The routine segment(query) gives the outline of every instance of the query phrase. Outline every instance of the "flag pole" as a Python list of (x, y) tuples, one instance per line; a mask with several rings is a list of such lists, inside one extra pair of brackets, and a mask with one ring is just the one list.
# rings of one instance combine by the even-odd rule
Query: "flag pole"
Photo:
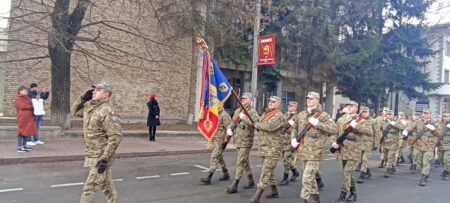
[(233, 88), (231, 91), (234, 96), (238, 102), (241, 108), (248, 117), (253, 124), (254, 122), (249, 114), (247, 110), (243, 105), (241, 101), (238, 96), (234, 90)]

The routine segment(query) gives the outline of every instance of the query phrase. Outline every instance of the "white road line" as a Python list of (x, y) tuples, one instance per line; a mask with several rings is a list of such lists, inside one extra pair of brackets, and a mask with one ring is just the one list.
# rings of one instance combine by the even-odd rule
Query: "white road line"
[(337, 160), (335, 159), (337, 158), (334, 157), (325, 159), (323, 160)]
[(0, 193), (9, 192), (17, 191), (21, 191), (24, 189), (22, 188), (12, 188), (10, 189), (4, 189), (0, 190)]
[(68, 183), (66, 184), (59, 184), (49, 186), (52, 188), (64, 187), (73, 186), (84, 185), (84, 183)]
[(160, 176), (158, 175), (154, 175), (152, 176), (146, 176), (136, 177), (137, 180), (148, 179), (156, 178), (160, 178)]
[(169, 175), (173, 176), (177, 176), (184, 175), (188, 175), (191, 173), (187, 172), (182, 172), (180, 173), (173, 173)]
[(116, 182), (120, 182), (124, 180), (122, 179), (114, 179), (111, 181)]
[(198, 168), (203, 169), (202, 173), (203, 172), (204, 173), (209, 171), (209, 169), (203, 166), (199, 165), (193, 165)]

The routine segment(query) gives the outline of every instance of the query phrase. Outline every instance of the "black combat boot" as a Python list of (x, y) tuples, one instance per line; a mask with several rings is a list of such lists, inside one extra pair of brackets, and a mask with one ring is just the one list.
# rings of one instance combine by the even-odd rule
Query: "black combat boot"
[(200, 180), (203, 184), (207, 185), (211, 184), (211, 180), (214, 173), (215, 172), (210, 172), (206, 178), (201, 178), (201, 180)]
[(287, 173), (283, 174), (283, 178), (278, 184), (278, 185), (283, 186), (284, 185), (288, 185), (289, 181), (288, 179), (289, 175), (290, 174)]
[(365, 178), (366, 179), (372, 178), (370, 177), (372, 176), (370, 170), (371, 169), (367, 169), (367, 171), (365, 175), (366, 175)]
[(414, 165), (411, 165), (411, 172), (412, 174), (416, 174), (417, 173), (416, 170), (416, 165), (412, 164)]
[(233, 193), (237, 193), (238, 186), (240, 181), (239, 179), (236, 179), (230, 186), (226, 188), (226, 193), (230, 194)]
[(350, 190), (350, 194), (348, 198), (345, 200), (348, 202), (352, 202), (357, 201), (356, 187), (355, 189), (355, 187), (351, 187)]
[(361, 172), (359, 177), (358, 178), (357, 183), (361, 184), (364, 183), (365, 173), (366, 172)]
[(385, 161), (383, 159), (378, 167), (379, 168), (384, 168), (384, 165)]
[(317, 178), (316, 177), (316, 182), (319, 190), (323, 189), (324, 188), (324, 184), (321, 178), (321, 177)]
[(320, 198), (319, 194), (313, 194), (311, 195), (313, 200), (312, 203), (320, 203)]
[(230, 176), (227, 169), (222, 169), (223, 174), (224, 175), (220, 177), (219, 180), (220, 181), (226, 181), (230, 179)]
[(426, 175), (425, 178), (425, 182), (428, 182), (429, 175)]
[(361, 166), (362, 164), (363, 163), (359, 162), (356, 167), (355, 170), (356, 171), (360, 171), (361, 170)]
[(386, 168), (386, 169), (383, 176), (385, 177), (383, 178), (388, 178), (390, 173), (389, 172), (389, 168)]
[(272, 185), (270, 186), (271, 190), (271, 193), (267, 194), (266, 197), (267, 198), (278, 198), (279, 196), (278, 192), (277, 187), (276, 185)]
[(347, 193), (342, 191), (341, 190), (340, 197), (334, 202), (337, 203), (343, 203), (345, 200)]
[(420, 181), (419, 186), (426, 186), (426, 176), (424, 175), (422, 175), (422, 177)]
[(443, 175), (443, 180), (447, 181), (449, 179), (449, 175), (450, 175), (449, 171), (444, 170)]
[(291, 170), (293, 174), (292, 175), (290, 179), (290, 181), (295, 181), (298, 176), (299, 178), (300, 174), (296, 169), (297, 168), (292, 168)]
[(404, 157), (402, 155), (399, 160), (399, 163), (404, 163), (405, 161)]
[(244, 189), (250, 189), (256, 186), (255, 185), (255, 184), (252, 174), (249, 174), (248, 177), (248, 184), (244, 186)]
[(264, 189), (262, 188), (257, 188), (257, 189), (250, 202), (253, 203), (259, 203), (261, 196), (264, 191)]
[(440, 160), (438, 159), (436, 159), (433, 165), (433, 166), (437, 168), (437, 166), (438, 168), (440, 164)]

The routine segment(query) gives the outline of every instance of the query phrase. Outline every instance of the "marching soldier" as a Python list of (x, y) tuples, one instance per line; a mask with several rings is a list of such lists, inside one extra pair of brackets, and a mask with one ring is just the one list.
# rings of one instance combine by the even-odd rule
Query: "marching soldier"
[[(410, 161), (410, 170), (411, 172), (413, 168), (414, 156), (413, 157), (414, 146), (410, 144), (416, 133), (414, 131), (409, 133), (406, 132), (408, 131), (403, 131), (402, 133), (403, 137), (406, 137), (406, 143), (407, 141), (406, 150), (408, 154), (407, 156)], [(411, 121), (407, 123), (406, 129), (410, 128), (411, 130), (416, 124), (416, 122), (418, 122), (420, 118), (420, 114), (419, 112), (415, 112), (412, 116), (412, 120)]]
[(227, 169), (225, 161), (223, 157), (223, 148), (222, 146), (224, 142), (225, 138), (226, 130), (230, 123), (231, 123), (231, 119), (228, 113), (224, 110), (222, 104), (219, 108), (219, 121), (217, 130), (213, 137), (209, 141), (208, 146), (212, 148), (210, 160), (210, 164), (208, 176), (205, 178), (201, 178), (200, 183), (207, 185), (211, 184), (211, 180), (213, 175), (218, 167), (222, 167), (223, 176), (219, 178), (219, 181), (224, 181), (229, 180), (230, 177)]
[[(439, 167), (439, 165), (441, 165), (443, 161), (443, 151), (441, 147), (437, 146), (435, 148), (435, 161), (433, 165), (435, 167)], [(442, 128), (443, 127), (443, 123), (441, 115), (436, 115), (434, 119), (436, 125), (440, 127), (438, 128)]]
[[(243, 109), (239, 108), (234, 112), (232, 122), (228, 127), (227, 132), (228, 136), (234, 136), (234, 141), (236, 146), (237, 156), (236, 171), (235, 176), (235, 180), (230, 186), (226, 188), (226, 193), (236, 193), (242, 174), (246, 171), (248, 179), (248, 184), (243, 189), (249, 189), (254, 187), (255, 185), (251, 165), (250, 167), (249, 157), (250, 151), (253, 145), (254, 135), (254, 126), (250, 119), (244, 113)], [(253, 108), (251, 108), (252, 101), (252, 97), (251, 93), (244, 93), (241, 98), (241, 102), (255, 123), (258, 119), (258, 115), (257, 111)]]
[(274, 174), (274, 170), (276, 167), (277, 161), (281, 154), (283, 150), (282, 141), (282, 132), (286, 122), (283, 113), (279, 110), (281, 99), (276, 96), (270, 96), (268, 107), (259, 122), (255, 123), (255, 129), (259, 130), (259, 154), (262, 159), (262, 165), (261, 174), (257, 188), (255, 193), (251, 200), (252, 203), (258, 203), (263, 192), (264, 192), (264, 188), (270, 185), (271, 189), (271, 193), (265, 196), (268, 198), (278, 198), (278, 192), (276, 184), (276, 179)]
[(110, 100), (112, 93), (112, 86), (106, 83), (102, 83), (94, 86), (74, 102), (71, 109), (71, 114), (83, 118), (83, 127), (85, 147), (85, 152), (84, 167), (89, 167), (89, 173), (86, 181), (84, 185), (83, 192), (81, 196), (80, 203), (89, 203), (94, 201), (97, 188), (101, 188), (105, 195), (108, 203), (116, 203), (118, 199), (117, 191), (112, 181), (111, 167), (115, 159), (115, 152), (122, 139), (122, 129), (119, 116), (114, 110), (113, 106)]
[[(332, 143), (332, 148), (336, 150), (340, 150), (340, 154), (344, 171), (343, 176), (343, 183), (341, 188), (341, 192), (339, 197), (336, 201), (336, 203), (341, 203), (345, 201), (357, 201), (356, 186), (355, 181), (353, 177), (353, 173), (357, 162), (361, 159), (362, 145), (363, 136), (371, 136), (373, 132), (371, 124), (364, 119), (358, 116), (357, 112), (358, 110), (358, 104), (354, 101), (349, 101), (346, 106), (345, 109), (346, 114), (337, 121), (338, 135), (340, 135), (336, 141)], [(346, 196), (349, 191), (350, 193), (349, 197), (346, 200)]]
[(395, 165), (396, 163), (395, 154), (399, 146), (399, 138), (402, 131), (405, 127), (403, 126), (401, 122), (395, 122), (393, 112), (389, 110), (386, 116), (386, 118), (382, 124), (383, 128), (383, 134), (381, 139), (381, 143), (383, 150), (383, 155), (382, 160), (386, 161), (386, 169), (384, 175), (385, 178), (388, 178), (390, 174), (392, 175), (395, 171)]
[[(395, 155), (396, 159), (397, 166), (398, 164), (399, 163), (404, 163), (405, 161), (403, 154), (403, 151), (406, 146), (406, 142), (403, 135), (402, 137), (400, 134), (399, 139), (399, 145)], [(399, 112), (399, 114), (397, 122), (400, 122), (404, 129), (408, 125), (408, 121), (406, 120), (405, 113), (403, 112)]]
[(294, 129), (295, 127), (295, 120), (297, 113), (297, 111), (298, 103), (294, 101), (290, 101), (288, 105), (288, 112), (285, 113), (285, 118), (287, 122), (283, 134), (283, 143), (284, 149), (282, 153), (284, 170), (283, 173), (283, 179), (278, 183), (280, 186), (289, 184), (289, 171), (292, 171), (292, 176), (290, 180), (291, 181), (295, 181), (296, 178), (300, 175), (298, 171), (296, 169), (293, 162), (293, 153), (291, 152), (289, 147), (290, 143), (290, 137), (291, 137), (290, 133), (293, 127)]
[(430, 164), (431, 159), (432, 161), (435, 146), (436, 139), (439, 135), (438, 129), (436, 127), (434, 123), (431, 119), (431, 111), (428, 109), (423, 109), (423, 119), (419, 120), (402, 132), (405, 137), (410, 132), (416, 132), (415, 137), (411, 140), (410, 144), (414, 146), (414, 161), (412, 167), (412, 173), (416, 173), (416, 168), (418, 164), (422, 170), (422, 177), (420, 181), (419, 186), (425, 186), (427, 180), (429, 176)]
[(449, 173), (450, 167), (450, 113), (444, 113), (443, 115), (443, 119), (442, 136), (439, 141), (440, 147), (440, 148), (443, 152), (443, 156), (442, 160), (443, 160), (442, 164), (444, 169), (442, 174), (443, 180), (447, 180), (449, 179), (450, 171)]
[(361, 115), (366, 121), (366, 122), (370, 123), (372, 130), (374, 133), (369, 136), (364, 136), (363, 139), (363, 147), (361, 159), (361, 167), (360, 171), (361, 171), (360, 175), (357, 181), (357, 183), (364, 183), (364, 179), (367, 179), (371, 177), (371, 173), (369, 167), (368, 169), (369, 160), (372, 154), (372, 151), (374, 147), (375, 139), (375, 135), (379, 133), (380, 128), (377, 123), (376, 120), (371, 117), (370, 118), (370, 113), (369, 108), (365, 106), (360, 106)]
[[(297, 148), (297, 155), (300, 160), (302, 160), (303, 173), (301, 195), (302, 202), (308, 202), (311, 195), (313, 200), (316, 203), (320, 202), (318, 183), (317, 184), (316, 177), (319, 172), (320, 161), (324, 159), (324, 151), (329, 136), (337, 133), (337, 127), (334, 121), (329, 114), (324, 111), (319, 103), (320, 101), (320, 95), (316, 92), (309, 92), (307, 96), (307, 109), (296, 115), (294, 128), (292, 128), (291, 135), (291, 145), (293, 149)], [(301, 136), (301, 147), (298, 141), (300, 141), (298, 136)]]
[[(376, 118), (377, 125), (379, 126), (379, 133), (375, 135), (375, 148), (377, 148), (378, 149), (380, 153), (380, 157), (384, 157), (383, 150), (381, 143), (382, 134), (383, 128), (382, 130), (384, 120), (386, 119), (387, 111), (388, 113), (389, 109), (388, 107), (383, 107), (383, 109), (381, 113)], [(380, 165), (379, 164), (378, 168), (384, 168), (385, 164), (385, 160), (382, 159)]]

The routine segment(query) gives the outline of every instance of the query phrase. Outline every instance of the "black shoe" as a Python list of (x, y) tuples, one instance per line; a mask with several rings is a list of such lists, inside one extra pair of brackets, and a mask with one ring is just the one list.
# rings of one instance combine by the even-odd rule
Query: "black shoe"
[(219, 179), (219, 181), (226, 181), (230, 179), (230, 176), (227, 169), (222, 169), (223, 173), (223, 177), (222, 175)]
[(384, 168), (384, 165), (385, 161), (383, 159), (378, 167), (379, 168)]
[(417, 173), (416, 170), (416, 165), (411, 165), (411, 172), (412, 174), (416, 174)]
[(438, 159), (436, 160), (435, 161), (433, 165), (433, 166), (437, 168), (437, 166), (438, 168), (440, 164), (440, 160)]
[(292, 170), (291, 168), (292, 173), (293, 173), (290, 179), (290, 181), (295, 181), (298, 176), (299, 178), (300, 174), (294, 167)]
[(361, 184), (364, 183), (365, 173), (366, 172), (361, 172), (359, 177), (358, 178), (357, 183)]
[(422, 177), (420, 181), (419, 186), (426, 186), (426, 176), (424, 175), (422, 175)]
[(357, 201), (356, 187), (355, 189), (355, 187), (351, 187), (350, 190), (350, 194), (348, 198), (345, 200), (348, 202), (352, 202)]
[(204, 185), (208, 185), (211, 184), (211, 180), (214, 173), (210, 172), (206, 178), (201, 178), (200, 182), (204, 184)]
[(324, 188), (324, 184), (321, 178), (316, 178), (316, 182), (319, 190), (323, 189)]
[(267, 194), (266, 197), (267, 198), (278, 198), (279, 196), (278, 192), (277, 187), (276, 185), (272, 185), (270, 186), (271, 190), (271, 193)]
[(257, 189), (250, 202), (253, 203), (259, 203), (261, 196), (264, 191), (264, 189), (262, 188), (257, 188)]
[(238, 190), (238, 185), (240, 181), (239, 179), (236, 179), (230, 186), (226, 188), (226, 193), (230, 194), (235, 193), (239, 192), (238, 191), (237, 188)]
[(449, 175), (450, 175), (449, 171), (444, 170), (443, 173), (442, 178), (445, 182), (446, 181), (449, 179)]
[(280, 186), (288, 185), (289, 184), (289, 180), (288, 179), (289, 175), (290, 174), (286, 173), (284, 174), (283, 175), (283, 179), (277, 184)]
[(250, 189), (255, 187), (255, 183), (252, 175), (251, 173), (249, 176), (248, 174), (248, 184), (244, 186), (244, 189)]
[(367, 169), (367, 171), (365, 175), (366, 175), (365, 178), (366, 179), (370, 179), (372, 176), (370, 170), (371, 169)]
[(335, 202), (336, 203), (343, 203), (345, 201), (346, 195), (348, 193), (344, 192), (341, 191), (340, 196)]

